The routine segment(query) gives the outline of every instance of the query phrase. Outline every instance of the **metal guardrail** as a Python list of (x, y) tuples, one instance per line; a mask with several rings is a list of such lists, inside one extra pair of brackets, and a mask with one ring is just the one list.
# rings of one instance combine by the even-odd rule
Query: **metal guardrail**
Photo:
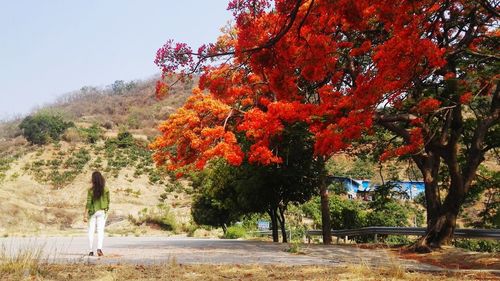
[[(364, 228), (354, 229), (332, 230), (332, 236), (343, 238), (351, 236), (370, 235), (394, 235), (417, 236), (422, 236), (426, 233), (426, 228), (410, 227), (366, 227)], [(455, 229), (454, 238), (479, 238), (500, 240), (500, 229)], [(308, 230), (306, 234), (308, 237), (322, 235), (322, 230)], [(258, 231), (253, 233), (264, 235), (272, 235), (272, 231)]]

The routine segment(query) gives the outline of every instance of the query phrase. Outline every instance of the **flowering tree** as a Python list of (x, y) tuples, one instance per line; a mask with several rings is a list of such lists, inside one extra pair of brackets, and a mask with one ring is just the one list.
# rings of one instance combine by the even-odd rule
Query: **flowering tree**
[[(186, 44), (175, 44), (171, 41), (158, 51), (156, 61), (165, 76), (175, 72), (181, 80), (198, 71), (201, 75), (199, 88), (192, 99), (161, 127), (164, 134), (151, 146), (158, 151), (155, 157), (159, 164), (170, 163), (171, 167), (203, 166), (210, 157), (222, 156), (237, 166), (246, 156), (249, 162), (267, 165), (281, 162), (274, 145), (288, 123), (305, 122), (314, 138), (315, 154), (325, 160), (363, 135), (372, 133), (375, 125), (392, 132), (398, 142), (388, 146), (382, 158), (406, 155), (413, 159), (422, 172), (426, 187), (428, 230), (420, 246), (438, 246), (447, 241), (453, 233), (459, 209), (481, 163), (489, 150), (498, 148), (500, 111), (498, 83), (498, 9), (494, 1), (481, 0), (475, 1), (424, 0), (420, 1), (320, 0), (232, 0), (228, 7), (233, 10), (236, 22), (234, 29), (229, 30), (214, 44), (203, 46), (195, 53)], [(440, 198), (438, 173), (442, 165), (450, 174), (449, 188), (444, 199)], [(241, 133), (252, 145), (244, 152), (236, 135)], [(160, 80), (156, 91), (161, 96), (169, 90)]]

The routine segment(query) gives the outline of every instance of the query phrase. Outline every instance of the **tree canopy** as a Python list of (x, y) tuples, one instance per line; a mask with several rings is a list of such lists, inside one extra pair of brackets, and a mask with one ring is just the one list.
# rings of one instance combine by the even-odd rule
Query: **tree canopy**
[[(498, 11), (494, 1), (437, 0), (405, 1), (341, 0), (337, 1), (315, 0), (232, 0), (229, 5), (235, 16), (235, 26), (226, 30), (216, 43), (202, 46), (195, 52), (186, 44), (169, 41), (158, 51), (155, 62), (162, 70), (164, 77), (175, 74), (181, 80), (197, 73), (201, 75), (199, 87), (184, 107), (170, 117), (160, 128), (163, 133), (151, 146), (157, 151), (155, 158), (158, 164), (169, 164), (171, 168), (195, 166), (200, 169), (212, 157), (225, 157), (230, 164), (239, 165), (246, 159), (251, 163), (265, 164), (282, 163), (277, 144), (287, 125), (299, 122), (305, 123), (314, 140), (314, 151), (317, 156), (327, 158), (345, 148), (365, 134), (373, 134), (376, 128), (383, 128), (395, 136), (382, 155), (381, 160), (397, 156), (409, 155), (421, 171), (426, 185), (428, 232), (422, 244), (440, 245), (449, 239), (455, 227), (457, 214), (479, 166), (488, 151), (498, 148), (500, 116), (498, 40)], [(448, 194), (442, 199), (437, 184), (440, 169), (446, 169), (450, 176)], [(159, 80), (157, 87), (158, 97), (168, 93), (168, 85)], [(241, 133), (251, 144), (245, 152), (237, 137)]]

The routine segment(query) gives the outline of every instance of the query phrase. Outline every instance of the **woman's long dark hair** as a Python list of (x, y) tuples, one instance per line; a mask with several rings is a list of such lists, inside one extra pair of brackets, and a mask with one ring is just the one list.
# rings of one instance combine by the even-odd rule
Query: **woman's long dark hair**
[(92, 182), (93, 198), (95, 199), (99, 199), (102, 195), (104, 191), (105, 181), (105, 180), (101, 173), (97, 171), (94, 171), (92, 175)]

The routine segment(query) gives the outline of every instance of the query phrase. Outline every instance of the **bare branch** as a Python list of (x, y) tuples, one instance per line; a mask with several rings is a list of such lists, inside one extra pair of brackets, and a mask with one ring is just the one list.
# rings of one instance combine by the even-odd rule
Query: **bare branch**
[(465, 53), (472, 55), (484, 58), (496, 60), (500, 60), (500, 56), (493, 54), (486, 54), (473, 51), (469, 49), (465, 51), (467, 52)]

